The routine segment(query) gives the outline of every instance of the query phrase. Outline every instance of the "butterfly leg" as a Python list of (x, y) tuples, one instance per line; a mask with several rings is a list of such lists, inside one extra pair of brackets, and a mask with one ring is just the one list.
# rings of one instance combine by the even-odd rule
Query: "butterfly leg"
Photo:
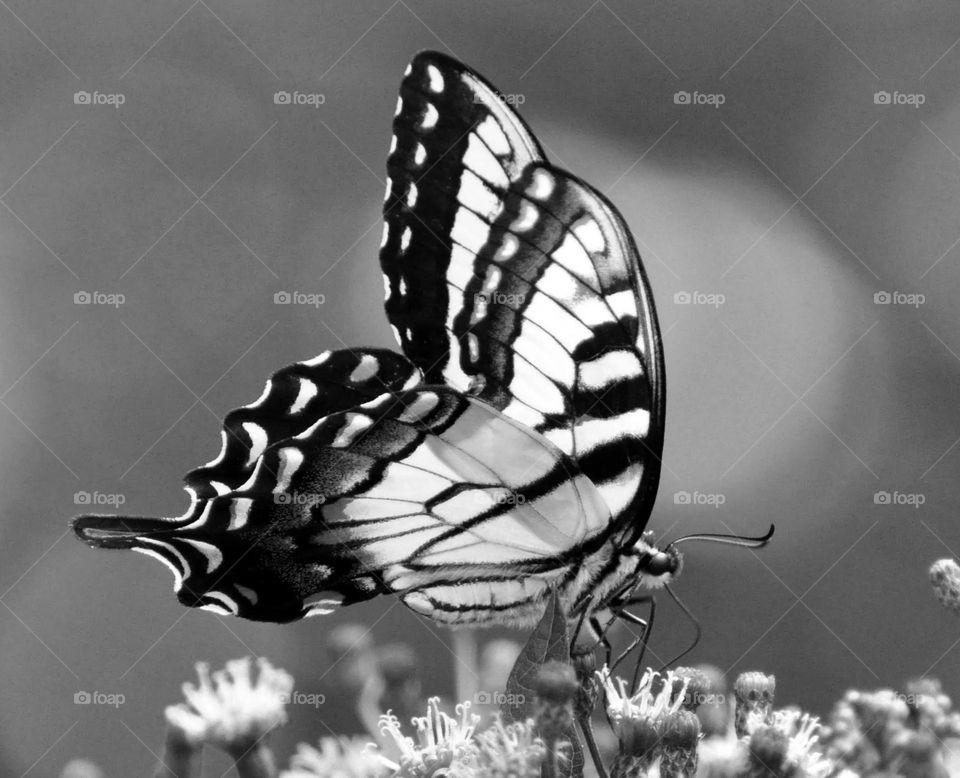
[[(585, 609), (577, 624), (572, 645), (571, 657), (578, 668), (578, 674), (590, 674), (590, 679), (581, 677), (580, 681), (583, 686), (582, 697), (577, 706), (577, 722), (599, 778), (608, 778), (593, 730), (591, 717), (593, 712), (594, 702), (593, 695), (586, 690), (594, 687), (596, 681), (593, 675), (595, 660), (594, 653), (598, 645), (604, 645), (608, 665), (612, 652), (612, 647), (598, 618), (592, 615), (588, 617), (589, 609)], [(578, 641), (586, 621), (589, 626), (590, 638), (582, 642)]]
[[(635, 692), (639, 679), (643, 661), (656, 614), (656, 599), (649, 594), (628, 599), (611, 609), (616, 617), (627, 623), (640, 627), (642, 633), (617, 657), (613, 667), (618, 665), (632, 652), (639, 646), (640, 651), (635, 664), (631, 686), (631, 691)], [(647, 620), (627, 611), (626, 608), (635, 605), (649, 605)]]
[(599, 645), (602, 645), (605, 653), (605, 664), (609, 667), (613, 653), (613, 647), (606, 633), (609, 626), (605, 630), (596, 616), (591, 616), (589, 620), (591, 629), (592, 629)]

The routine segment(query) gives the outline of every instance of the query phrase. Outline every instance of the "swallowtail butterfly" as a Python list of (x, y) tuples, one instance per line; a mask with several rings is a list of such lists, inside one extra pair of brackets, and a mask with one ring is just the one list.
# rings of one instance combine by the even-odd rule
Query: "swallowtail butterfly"
[(617, 210), (595, 188), (551, 164), (525, 122), (483, 77), (449, 56), (425, 51), (414, 58), (403, 78), (393, 126), (380, 260), (385, 280), (386, 312), (404, 355), (374, 348), (332, 351), (277, 371), (258, 400), (226, 416), (219, 456), (185, 476), (191, 507), (178, 519), (83, 515), (74, 521), (77, 535), (93, 547), (135, 550), (160, 560), (174, 572), (177, 598), (185, 605), (256, 620), (288, 622), (385, 594), (394, 594), (416, 612), (449, 624), (531, 624), (541, 615), (550, 592), (557, 591), (569, 613), (590, 613), (623, 603), (636, 588), (661, 584), (677, 573), (681, 558), (673, 545), (658, 551), (645, 529), (657, 493), (664, 433), (665, 385), (661, 341), (651, 290), (629, 231)]

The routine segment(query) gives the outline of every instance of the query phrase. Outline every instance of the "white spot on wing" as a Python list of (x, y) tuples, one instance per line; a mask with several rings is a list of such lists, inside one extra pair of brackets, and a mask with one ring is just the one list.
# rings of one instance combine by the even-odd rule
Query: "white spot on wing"
[(263, 427), (252, 422), (243, 422), (241, 426), (244, 431), (250, 440), (250, 447), (246, 466), (252, 465), (260, 456), (266, 448), (268, 441), (268, 437), (266, 432)]
[(403, 102), (402, 97), (398, 96), (396, 106), (394, 117), (398, 116), (401, 112), (403, 108)]
[(250, 489), (255, 485), (258, 478), (260, 470), (263, 465), (263, 460), (259, 458), (248, 480), (241, 485), (236, 491), (242, 492)]
[(475, 364), (479, 361), (479, 342), (475, 333), (471, 332), (467, 336), (467, 342), (470, 361)]
[(532, 228), (536, 223), (539, 215), (535, 206), (527, 200), (521, 202), (519, 213), (510, 226), (511, 231), (518, 232), (524, 232)]
[(433, 411), (439, 403), (439, 397), (430, 391), (429, 393), (423, 393), (398, 416), (398, 420), (413, 424), (421, 421)]
[(359, 363), (349, 376), (349, 380), (354, 383), (359, 383), (368, 380), (376, 375), (379, 369), (379, 362), (375, 356), (368, 354), (364, 354), (361, 358)]
[(279, 450), (278, 454), (280, 462), (279, 472), (277, 478), (277, 482), (273, 492), (276, 494), (284, 493), (288, 491), (292, 479), (295, 474), (304, 461), (304, 453), (295, 447), (286, 447)]
[(383, 226), (381, 241), (380, 246), (381, 249), (385, 247), (389, 239), (389, 224), (385, 222)]
[(554, 189), (555, 183), (553, 176), (547, 171), (539, 167), (533, 174), (533, 179), (527, 190), (527, 194), (532, 197), (539, 200), (547, 199), (552, 193)]
[(309, 360), (302, 361), (300, 364), (308, 367), (316, 367), (321, 365), (329, 359), (332, 353), (328, 350)]
[(165, 549), (174, 556), (180, 564), (180, 569), (167, 557), (156, 550), (134, 546), (134, 550), (152, 557), (161, 562), (170, 569), (174, 576), (174, 591), (178, 592), (182, 587), (184, 579), (190, 575), (190, 566), (182, 553), (171, 544), (151, 538), (138, 538), (141, 542), (155, 545)]
[(412, 209), (416, 204), (418, 197), (418, 189), (415, 183), (411, 181), (408, 188), (406, 199), (406, 204), (408, 208)]
[(315, 383), (303, 377), (298, 377), (299, 385), (298, 394), (289, 410), (289, 414), (296, 414), (301, 412), (318, 393), (318, 388)]
[(347, 413), (345, 419), (345, 423), (338, 433), (331, 445), (336, 448), (342, 448), (350, 445), (359, 434), (372, 425), (372, 421), (368, 416), (356, 413)]
[(253, 504), (253, 500), (249, 498), (236, 498), (231, 501), (230, 510), (230, 519), (227, 530), (235, 530), (245, 526), (248, 520), (249, 514)]
[(320, 615), (326, 615), (332, 613), (342, 605), (342, 599), (337, 599), (327, 598), (304, 604), (304, 618), (308, 618)]
[(256, 591), (250, 588), (238, 584), (234, 584), (235, 589), (252, 604), (256, 604), (258, 600), (258, 595)]
[(412, 237), (412, 231), (409, 226), (405, 228), (403, 233), (401, 237), (401, 244), (400, 248), (402, 252), (406, 252), (409, 247)]
[(431, 64), (426, 67), (430, 90), (438, 94), (443, 92), (445, 85), (443, 76), (437, 67)]
[(224, 606), (213, 603), (210, 603), (199, 606), (199, 610), (205, 610), (219, 615), (228, 616), (237, 615)]
[(431, 130), (436, 126), (439, 116), (437, 109), (430, 103), (426, 104), (425, 112), (421, 120), (420, 129), (427, 131)]
[(414, 156), (414, 161), (417, 166), (422, 166), (426, 159), (427, 155), (426, 150), (422, 143), (418, 143), (415, 149)]
[(189, 544), (201, 553), (206, 559), (206, 573), (214, 572), (222, 563), (223, 559), (222, 553), (218, 547), (212, 544), (202, 541), (186, 538), (182, 538), (182, 542)]
[(495, 253), (494, 260), (500, 262), (510, 259), (516, 252), (519, 247), (519, 241), (516, 236), (511, 233), (503, 233), (502, 242)]

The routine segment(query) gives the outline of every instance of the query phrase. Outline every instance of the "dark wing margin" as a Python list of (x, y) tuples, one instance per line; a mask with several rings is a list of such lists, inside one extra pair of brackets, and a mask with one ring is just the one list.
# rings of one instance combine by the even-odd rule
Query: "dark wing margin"
[[(276, 443), (303, 433), (323, 418), (367, 402), (387, 392), (407, 391), (420, 383), (420, 372), (405, 357), (384, 349), (353, 349), (327, 352), (279, 370), (266, 383), (263, 393), (256, 401), (230, 412), (223, 423), (221, 449), (215, 459), (185, 475), (184, 482), (192, 501), (185, 514), (174, 518), (154, 518), (108, 515), (87, 515), (74, 518), (73, 527), (78, 537), (92, 547), (136, 550), (159, 559), (173, 570), (182, 601), (191, 605), (221, 609), (223, 604), (185, 588), (186, 570), (198, 569), (228, 553), (228, 548), (241, 549), (255, 540), (265, 549), (271, 546), (248, 534), (218, 537), (211, 515), (223, 519), (223, 530), (238, 529), (247, 523), (247, 503), (230, 503), (232, 510), (224, 514), (221, 497), (241, 489), (252, 477), (265, 450)], [(275, 561), (261, 568), (265, 592), (277, 569), (287, 569), (293, 576), (296, 567), (283, 558), (282, 548), (275, 548)], [(288, 604), (275, 597), (275, 617), (266, 620), (283, 621), (293, 618)], [(204, 528), (176, 545), (168, 541), (186, 529)], [(259, 611), (269, 613), (272, 601), (266, 596), (261, 599)]]
[(402, 83), (388, 168), (384, 237), (380, 258), (385, 277), (386, 311), (402, 349), (432, 382), (443, 382), (469, 392), (539, 432), (574, 459), (599, 488), (613, 515), (613, 531), (625, 545), (634, 542), (643, 532), (656, 496), (661, 466), (665, 409), (665, 377), (661, 339), (650, 286), (630, 232), (618, 210), (592, 186), (546, 162), (537, 141), (517, 113), (479, 75), (443, 55), (427, 52), (415, 57)]
[[(482, 76), (446, 55), (426, 51), (414, 57), (401, 84), (388, 162), (388, 187), (384, 204), (384, 229), (380, 257), (387, 287), (386, 312), (405, 354), (422, 370), (428, 383), (444, 383), (466, 390), (469, 379), (458, 363), (459, 344), (446, 329), (446, 323), (457, 311), (449, 298), (446, 280), (452, 249), (450, 235), (462, 206), (457, 193), (464, 187), (483, 180), (490, 189), (486, 197), (492, 204), (527, 165), (544, 157), (537, 141), (520, 117), (505, 106), (495, 89)], [(407, 289), (417, 290), (415, 295), (404, 294)]]

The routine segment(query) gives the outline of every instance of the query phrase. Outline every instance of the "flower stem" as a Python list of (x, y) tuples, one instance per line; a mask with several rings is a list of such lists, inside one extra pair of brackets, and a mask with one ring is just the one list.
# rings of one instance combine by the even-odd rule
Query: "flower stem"
[(199, 750), (185, 740), (180, 731), (172, 727), (167, 729), (163, 755), (154, 772), (154, 778), (192, 778), (198, 760)]
[(551, 739), (546, 743), (547, 749), (547, 753), (542, 770), (542, 778), (560, 778), (557, 749), (558, 743), (557, 739)]
[(580, 728), (582, 732), (592, 759), (598, 774), (599, 778), (608, 778), (608, 776), (592, 729), (592, 725), (589, 718), (584, 718), (579, 721)]
[(235, 760), (235, 765), (239, 778), (276, 778), (277, 773), (274, 758), (271, 750), (264, 742), (260, 741), (241, 752), (231, 754)]

